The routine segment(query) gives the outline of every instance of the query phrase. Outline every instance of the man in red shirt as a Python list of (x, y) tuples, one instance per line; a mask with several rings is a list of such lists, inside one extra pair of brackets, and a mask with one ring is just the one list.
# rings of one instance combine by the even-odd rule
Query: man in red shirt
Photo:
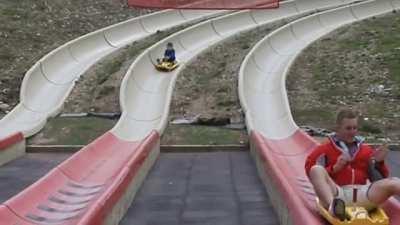
[[(349, 204), (362, 206), (368, 209), (374, 208), (387, 200), (391, 196), (400, 194), (400, 178), (388, 178), (389, 172), (385, 164), (384, 160), (388, 153), (387, 146), (382, 146), (375, 150), (368, 145), (363, 143), (364, 139), (360, 136), (356, 136), (358, 132), (358, 118), (357, 113), (350, 109), (340, 110), (337, 116), (336, 125), (336, 133), (328, 138), (330, 140), (316, 147), (307, 158), (305, 166), (306, 172), (322, 205), (333, 215), (341, 220), (345, 220), (345, 205)], [(373, 182), (371, 176), (371, 171), (381, 175), (381, 179)]]

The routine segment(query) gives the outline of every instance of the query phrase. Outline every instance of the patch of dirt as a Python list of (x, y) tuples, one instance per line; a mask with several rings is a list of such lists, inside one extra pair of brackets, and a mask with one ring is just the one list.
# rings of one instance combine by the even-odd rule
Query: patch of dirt
[(29, 68), (44, 55), (68, 41), (87, 33), (118, 22), (151, 12), (148, 10), (130, 9), (126, 7), (126, 0), (26, 0), (22, 1), (6, 0), (1, 0), (0, 5), (0, 72), (1, 76), (0, 87), (0, 113), (6, 113), (14, 107), (19, 101), (19, 91), (23, 77)]
[(308, 47), (296, 60), (287, 78), (287, 86), (290, 103), (295, 119), (299, 125), (309, 125), (331, 130), (338, 107), (350, 106), (361, 112), (360, 129), (362, 134), (367, 136), (371, 140), (382, 140), (386, 135), (393, 141), (400, 141), (400, 125), (398, 121), (400, 115), (400, 19), (397, 12), (382, 17), (374, 18), (345, 27), (335, 31)]
[[(88, 71), (84, 73), (76, 83), (73, 90), (67, 99), (64, 106), (63, 112), (68, 113), (95, 112), (119, 112), (119, 88), (123, 78), (130, 65), (133, 61), (136, 55), (140, 53), (141, 45), (133, 44), (108, 56), (100, 62), (91, 67)], [(135, 51), (137, 48), (138, 52)]]
[(162, 137), (161, 142), (162, 145), (209, 145), (242, 144), (248, 144), (248, 138), (247, 134), (245, 130), (237, 130), (227, 129), (220, 126), (216, 126), (186, 125), (170, 125)]

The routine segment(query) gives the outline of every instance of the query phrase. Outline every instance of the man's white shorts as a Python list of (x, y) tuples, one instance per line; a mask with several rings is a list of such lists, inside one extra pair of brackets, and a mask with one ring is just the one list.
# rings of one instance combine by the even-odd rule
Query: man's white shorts
[(371, 184), (367, 184), (365, 185), (353, 185), (339, 186), (337, 187), (338, 191), (338, 195), (337, 197), (341, 199), (345, 202), (346, 206), (360, 206), (365, 208), (369, 210), (376, 208), (377, 206), (368, 199), (368, 192), (370, 188)]

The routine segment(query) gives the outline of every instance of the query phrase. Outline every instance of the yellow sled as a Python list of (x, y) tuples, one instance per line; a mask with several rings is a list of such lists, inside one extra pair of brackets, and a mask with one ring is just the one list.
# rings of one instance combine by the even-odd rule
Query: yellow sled
[(173, 71), (175, 69), (180, 65), (175, 61), (174, 62), (160, 61), (159, 63), (155, 65), (155, 67), (158, 71), (167, 72)]
[(379, 208), (375, 209), (372, 211), (368, 212), (365, 208), (361, 207), (353, 206), (346, 206), (346, 221), (341, 221), (330, 214), (320, 203), (317, 197), (317, 205), (319, 212), (330, 224), (335, 225), (389, 225), (389, 219), (383, 209)]

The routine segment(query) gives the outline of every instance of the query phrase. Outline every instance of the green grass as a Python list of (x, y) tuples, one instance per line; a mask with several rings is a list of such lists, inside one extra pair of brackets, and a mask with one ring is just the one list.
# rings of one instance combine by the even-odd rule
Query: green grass
[(391, 115), (391, 112), (384, 110), (388, 107), (384, 104), (388, 104), (385, 102), (374, 102), (374, 104), (370, 104), (365, 106), (366, 108), (366, 115), (364, 115), (364, 117), (375, 118), (382, 118), (387, 117)]
[[(400, 86), (400, 26), (400, 18), (398, 13), (381, 18), (375, 19), (365, 21), (363, 25), (358, 27), (358, 35), (355, 35), (346, 45), (346, 41), (342, 41), (342, 45), (350, 46), (358, 44), (360, 48), (367, 47), (363, 44), (370, 44), (373, 48), (371, 49), (371, 53), (376, 55), (377, 54), (384, 56), (382, 60), (384, 66), (388, 68), (391, 79), (397, 83), (397, 86)], [(372, 43), (371, 39), (375, 39), (375, 43), (371, 44)], [(400, 96), (400, 90), (397, 90), (397, 91)], [(362, 35), (367, 33), (368, 31), (368, 35)]]
[[(334, 38), (323, 39), (324, 45), (317, 43), (309, 48), (316, 53), (321, 52), (311, 57), (310, 61), (316, 61), (310, 67), (312, 74), (309, 87), (317, 98), (320, 104), (319, 108), (306, 109), (302, 106), (293, 109), (293, 114), (299, 124), (306, 124), (330, 129), (330, 125), (335, 119), (335, 112), (343, 103), (354, 106), (363, 113), (362, 117), (366, 117), (370, 120), (360, 120), (359, 129), (361, 134), (375, 139), (397, 131), (389, 129), (389, 124), (381, 121), (393, 116), (393, 111), (387, 110), (395, 107), (388, 107), (389, 102), (384, 100), (390, 97), (371, 94), (370, 99), (363, 96), (368, 88), (374, 85), (383, 84), (387, 87), (395, 83), (393, 93), (400, 98), (400, 19), (398, 15), (391, 14), (387, 16), (368, 20), (337, 30)], [(385, 80), (381, 76), (375, 76), (373, 72), (367, 77), (358, 76), (354, 66), (361, 66), (360, 72), (366, 67), (380, 75), (387, 70), (389, 74)], [(315, 59), (317, 55), (321, 57)]]
[[(84, 145), (88, 144), (112, 128), (117, 120), (113, 120), (91, 117), (86, 118), (57, 118), (49, 120), (44, 129), (38, 134), (28, 140), (28, 144), (63, 145)], [(247, 142), (247, 133), (243, 130), (233, 130), (220, 127), (181, 125), (170, 125), (165, 131), (160, 144), (177, 145), (207, 145), (214, 144), (218, 145), (227, 144), (242, 144)]]
[[(398, 75), (400, 67), (398, 62), (399, 58), (399, 50), (395, 48), (400, 48), (400, 17), (396, 14), (389, 14), (389, 16), (367, 20), (347, 28), (343, 28), (338, 31), (339, 34), (345, 34), (349, 29), (353, 29), (356, 34), (351, 37), (341, 39), (337, 42), (339, 50), (343, 51), (360, 50), (366, 48), (371, 48), (371, 54), (383, 54), (384, 58), (383, 61), (388, 63), (391, 68), (391, 73)], [(390, 62), (394, 60), (394, 63)]]
[(106, 81), (107, 81), (111, 74), (113, 74), (118, 71), (119, 71), (122, 65), (124, 60), (122, 59), (116, 59), (114, 60), (108, 61), (103, 64), (97, 69), (96, 68), (97, 80), (97, 84), (102, 84)]
[(116, 88), (112, 86), (104, 86), (101, 90), (100, 88), (99, 95), (96, 97), (99, 99), (104, 96), (108, 95), (116, 91)]
[[(396, 82), (398, 87), (400, 86), (400, 19), (398, 15), (395, 17), (391, 17), (387, 19), (382, 20), (378, 20), (378, 22), (371, 24), (371, 28), (377, 30), (377, 40), (376, 47), (374, 50), (374, 54), (379, 54), (383, 55), (383, 62), (387, 65), (391, 79)], [(398, 89), (396, 94), (400, 95), (400, 89)]]
[(297, 109), (293, 109), (293, 115), (296, 120), (299, 124), (306, 124), (310, 121), (313, 121), (317, 123), (323, 123), (327, 121), (334, 121), (335, 119), (335, 111), (331, 109), (324, 107), (326, 108), (317, 108)]
[[(387, 54), (384, 58), (384, 60), (387, 65), (391, 79), (395, 82), (396, 82), (397, 89), (395, 91), (398, 96), (400, 96), (400, 53), (400, 49), (398, 50), (394, 50), (398, 52), (391, 52), (391, 54)], [(400, 40), (398, 43), (399, 49), (400, 47)]]
[(14, 17), (14, 19), (16, 15), (20, 14), (20, 10), (13, 8), (7, 8), (3, 9), (0, 9), (1, 14), (4, 16)]
[(360, 125), (360, 132), (363, 132), (375, 134), (381, 134), (382, 132), (382, 130), (374, 124), (370, 122), (362, 121)]
[(171, 125), (167, 127), (161, 140), (161, 144), (172, 145), (207, 145), (214, 144), (212, 145), (235, 144), (242, 144), (247, 142), (247, 133), (243, 130), (234, 130), (228, 129), (221, 127), (201, 126), (189, 125)]
[(339, 44), (340, 48), (350, 50), (358, 50), (363, 49), (369, 46), (370, 45), (370, 41), (367, 39), (360, 38), (358, 39), (352, 39), (341, 41)]
[[(105, 119), (90, 117), (86, 118), (57, 118), (49, 120), (44, 129), (37, 135), (33, 137), (28, 140), (28, 144), (34, 144), (63, 145), (85, 145), (91, 142), (101, 135), (107, 131), (112, 128), (116, 121), (114, 120)], [(38, 140), (39, 136), (42, 141)]]

